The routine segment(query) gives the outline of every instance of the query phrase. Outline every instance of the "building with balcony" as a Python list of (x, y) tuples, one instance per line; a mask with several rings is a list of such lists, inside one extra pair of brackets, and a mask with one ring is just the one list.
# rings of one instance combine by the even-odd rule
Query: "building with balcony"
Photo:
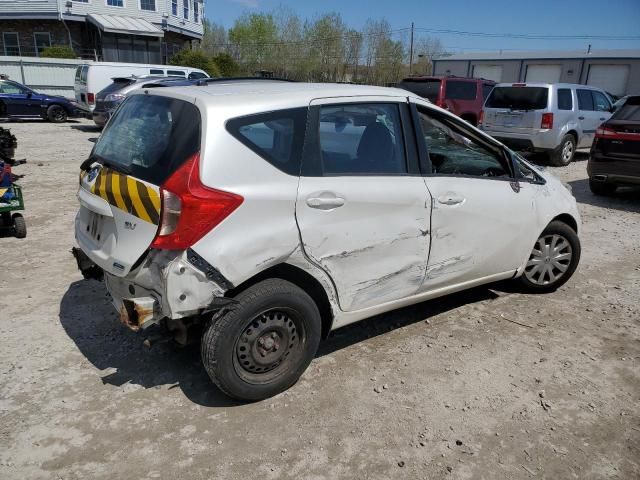
[(93, 60), (159, 64), (166, 63), (169, 57), (181, 49), (190, 47), (192, 43), (199, 42), (203, 34), (204, 0), (0, 0), (0, 55), (34, 57), (39, 56), (44, 48), (55, 45), (71, 46), (79, 57)]

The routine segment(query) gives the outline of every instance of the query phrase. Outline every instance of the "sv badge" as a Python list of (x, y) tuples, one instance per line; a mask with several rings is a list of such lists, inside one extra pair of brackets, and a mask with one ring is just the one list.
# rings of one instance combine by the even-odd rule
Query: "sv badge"
[(125, 221), (124, 225), (125, 229), (130, 230), (135, 230), (137, 224), (136, 223), (128, 222), (130, 221)]

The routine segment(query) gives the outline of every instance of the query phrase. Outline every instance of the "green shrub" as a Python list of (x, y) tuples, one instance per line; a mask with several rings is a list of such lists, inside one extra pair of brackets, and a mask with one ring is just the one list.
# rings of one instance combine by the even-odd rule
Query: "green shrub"
[(213, 57), (213, 61), (217, 66), (220, 72), (223, 77), (231, 77), (239, 75), (240, 69), (240, 65), (234, 60), (232, 56), (226, 53), (219, 53)]
[(71, 47), (67, 46), (57, 45), (59, 46), (52, 46), (44, 48), (40, 54), (40, 57), (49, 58), (54, 58), (73, 59), (77, 57), (76, 53), (74, 51)]
[(213, 62), (212, 58), (200, 51), (196, 50), (187, 50), (185, 49), (172, 56), (169, 60), (169, 64), (179, 66), (184, 66), (201, 69), (208, 73), (212, 77), (217, 77), (221, 75), (217, 65)]

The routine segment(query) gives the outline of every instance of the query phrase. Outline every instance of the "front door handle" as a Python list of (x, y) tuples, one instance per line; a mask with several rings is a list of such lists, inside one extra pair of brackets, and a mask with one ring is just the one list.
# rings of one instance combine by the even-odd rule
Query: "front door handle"
[(602, 121), (606, 120), (606, 117), (600, 117), (599, 121), (600, 120)]
[(449, 205), (449, 206), (462, 204), (465, 200), (465, 198), (460, 196), (448, 194), (447, 194), (437, 198), (438, 203), (445, 205)]
[(345, 203), (345, 199), (341, 197), (335, 196), (330, 197), (326, 196), (316, 196), (307, 198), (306, 202), (309, 207), (317, 209), (325, 210), (329, 210), (337, 208), (343, 206)]
[(579, 116), (578, 118), (579, 120), (583, 120), (586, 118), (583, 116)]

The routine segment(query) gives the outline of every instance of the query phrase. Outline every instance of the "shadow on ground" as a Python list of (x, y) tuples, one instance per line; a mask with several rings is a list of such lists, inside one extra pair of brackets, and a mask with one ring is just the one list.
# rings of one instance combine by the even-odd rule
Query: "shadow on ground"
[(587, 204), (600, 207), (614, 209), (623, 211), (640, 213), (640, 187), (619, 187), (613, 196), (598, 196), (592, 193), (589, 187), (589, 181), (585, 179), (568, 182), (572, 188), (573, 194), (579, 203)]
[[(168, 385), (172, 388), (179, 387), (190, 400), (200, 405), (210, 407), (227, 407), (241, 405), (222, 394), (212, 383), (201, 364), (198, 342), (184, 348), (179, 348), (167, 343), (160, 344), (149, 350), (143, 347), (144, 333), (136, 334), (120, 324), (115, 311), (108, 298), (103, 283), (91, 280), (83, 280), (72, 283), (61, 300), (59, 317), (62, 326), (84, 356), (99, 370), (116, 369), (114, 373), (102, 377), (102, 383), (117, 386), (130, 383), (147, 388)], [(474, 289), (380, 315), (335, 331), (322, 343), (317, 356), (323, 356), (373, 337), (422, 321), (432, 316), (469, 304), (497, 297), (487, 286)]]
[(102, 128), (95, 125), (77, 124), (79, 125), (72, 125), (71, 128), (74, 129), (84, 132), (101, 132)]

